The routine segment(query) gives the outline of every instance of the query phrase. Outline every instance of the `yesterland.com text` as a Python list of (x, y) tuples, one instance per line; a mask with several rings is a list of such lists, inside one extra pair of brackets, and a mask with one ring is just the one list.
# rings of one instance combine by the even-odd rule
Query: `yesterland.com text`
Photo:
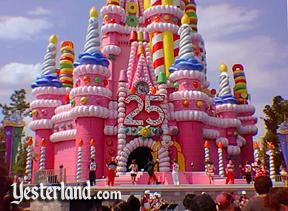
[(30, 200), (88, 200), (115, 200), (123, 198), (120, 191), (96, 191), (95, 195), (91, 196), (90, 185), (88, 181), (86, 186), (66, 186), (62, 181), (59, 186), (47, 186), (41, 183), (37, 186), (24, 186), (23, 182), (19, 184), (14, 183), (11, 185), (13, 189), (13, 196), (15, 200), (10, 203), (18, 204), (25, 200), (29, 201)]

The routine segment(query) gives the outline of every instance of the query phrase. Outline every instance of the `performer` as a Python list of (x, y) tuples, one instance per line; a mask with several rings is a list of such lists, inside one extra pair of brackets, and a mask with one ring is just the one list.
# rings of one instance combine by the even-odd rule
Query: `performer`
[(250, 184), (252, 180), (252, 167), (247, 160), (246, 163), (244, 167), (245, 177), (247, 184)]
[(92, 158), (90, 163), (88, 167), (89, 171), (89, 177), (90, 185), (92, 186), (96, 184), (96, 177), (95, 173), (96, 169), (96, 164), (94, 159)]
[(207, 169), (206, 167), (206, 173), (209, 179), (209, 183), (212, 184), (212, 181), (214, 184), (214, 177), (215, 167), (213, 162), (209, 160), (208, 160), (206, 165)]
[(154, 171), (155, 165), (159, 162), (158, 159), (156, 161), (152, 160), (149, 161), (144, 167), (145, 170), (146, 168), (149, 176), (148, 183), (149, 186), (151, 183), (151, 181), (156, 184), (159, 184), (156, 176)]
[(262, 164), (260, 160), (256, 160), (252, 165), (252, 166), (254, 173), (255, 178), (256, 176), (262, 167)]
[(150, 206), (151, 201), (150, 196), (150, 192), (149, 190), (145, 190), (143, 197), (141, 201), (141, 203), (142, 211), (150, 211), (151, 205)]
[(108, 186), (114, 186), (114, 184), (116, 173), (117, 163), (117, 159), (114, 157), (112, 157), (110, 162), (109, 162), (107, 166), (108, 166)]
[(246, 203), (249, 201), (249, 197), (248, 199), (246, 191), (243, 191), (242, 190), (241, 195), (239, 199), (240, 206), (241, 210), (245, 207)]
[(131, 165), (129, 166), (129, 170), (131, 170), (130, 172), (132, 183), (132, 184), (136, 184), (136, 178), (138, 170), (138, 166), (135, 159), (133, 159)]
[(175, 185), (179, 185), (179, 165), (176, 160), (177, 159), (175, 159), (172, 165), (172, 172), (173, 184)]
[(228, 184), (231, 180), (231, 184), (234, 184), (234, 165), (232, 160), (229, 160), (228, 164), (227, 165), (225, 170), (226, 172), (226, 184)]
[(163, 199), (162, 201), (161, 196), (159, 193), (156, 192), (152, 195), (154, 195), (154, 197), (151, 203), (151, 211), (159, 211), (163, 203)]

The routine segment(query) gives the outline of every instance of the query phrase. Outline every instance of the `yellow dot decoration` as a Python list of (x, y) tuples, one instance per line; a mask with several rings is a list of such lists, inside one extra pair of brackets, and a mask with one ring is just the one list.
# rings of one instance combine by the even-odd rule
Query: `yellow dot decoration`
[(86, 97), (81, 97), (80, 102), (83, 106), (84, 105), (88, 103), (88, 98)]
[(189, 24), (190, 20), (188, 15), (185, 13), (184, 14), (181, 20), (182, 25), (183, 24)]
[(197, 100), (197, 106), (198, 108), (202, 108), (203, 104), (203, 101), (199, 100), (198, 102)]

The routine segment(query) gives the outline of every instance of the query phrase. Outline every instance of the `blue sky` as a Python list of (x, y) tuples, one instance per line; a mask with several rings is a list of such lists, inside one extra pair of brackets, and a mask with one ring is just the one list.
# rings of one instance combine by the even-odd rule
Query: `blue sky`
[[(231, 66), (234, 63), (241, 63), (245, 66), (248, 84), (248, 90), (257, 109), (257, 117), (262, 116), (263, 105), (271, 103), (272, 96), (281, 95), (287, 99), (288, 60), (287, 23), (287, 2), (283, 0), (272, 1), (268, 0), (198, 0), (199, 33), (203, 35), (206, 44), (208, 67), (208, 78), (213, 88), (218, 88), (218, 65), (224, 62)], [(59, 41), (66, 40), (71, 40), (75, 43), (76, 53), (81, 52), (84, 43), (89, 11), (93, 5), (98, 9), (104, 4), (105, 0), (60, 0), (51, 0), (47, 1), (41, 0), (0, 0), (0, 44), (1, 48), (0, 67), (0, 103), (6, 102), (14, 89), (25, 88), (29, 91), (30, 85), (38, 73), (46, 48), (49, 34), (57, 34)], [(258, 126), (260, 130), (258, 136), (263, 135), (263, 126), (260, 120)]]

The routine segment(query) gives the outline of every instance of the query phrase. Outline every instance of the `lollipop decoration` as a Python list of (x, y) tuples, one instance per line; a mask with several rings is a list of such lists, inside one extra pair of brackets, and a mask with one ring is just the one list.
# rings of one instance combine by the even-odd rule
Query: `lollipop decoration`
[(218, 145), (218, 151), (219, 167), (219, 176), (224, 177), (224, 173), (223, 158), (223, 149), (222, 149), (223, 147), (221, 142), (219, 142)]
[(269, 145), (269, 161), (270, 173), (270, 177), (274, 182), (275, 180), (276, 173), (275, 166), (275, 147), (271, 142)]
[(80, 140), (78, 144), (77, 157), (77, 165), (76, 180), (79, 181), (80, 181), (82, 173), (82, 152), (83, 140)]
[(91, 139), (90, 142), (90, 157), (91, 159), (95, 159), (96, 152), (95, 145), (96, 143), (94, 139)]
[(60, 66), (60, 70), (59, 79), (62, 84), (63, 87), (67, 87), (72, 88), (73, 86), (73, 72), (74, 54), (74, 47), (73, 42), (69, 41), (64, 41), (61, 45), (61, 49)]
[(25, 173), (28, 178), (28, 180), (31, 180), (32, 176), (32, 168), (33, 152), (33, 142), (32, 138), (29, 138), (26, 143), (27, 147), (27, 155), (26, 164)]
[(246, 79), (244, 71), (244, 67), (240, 64), (236, 64), (232, 67), (234, 79), (235, 84), (234, 89), (234, 95), (238, 101), (239, 103), (243, 104), (247, 104), (248, 96), (247, 90)]
[(154, 33), (153, 37), (152, 38), (152, 50), (153, 66), (156, 73), (157, 76), (160, 72), (164, 72), (164, 57), (163, 42), (163, 38), (162, 33)]
[(44, 139), (43, 138), (41, 142), (40, 157), (39, 170), (45, 170), (45, 162), (46, 146), (46, 140)]

